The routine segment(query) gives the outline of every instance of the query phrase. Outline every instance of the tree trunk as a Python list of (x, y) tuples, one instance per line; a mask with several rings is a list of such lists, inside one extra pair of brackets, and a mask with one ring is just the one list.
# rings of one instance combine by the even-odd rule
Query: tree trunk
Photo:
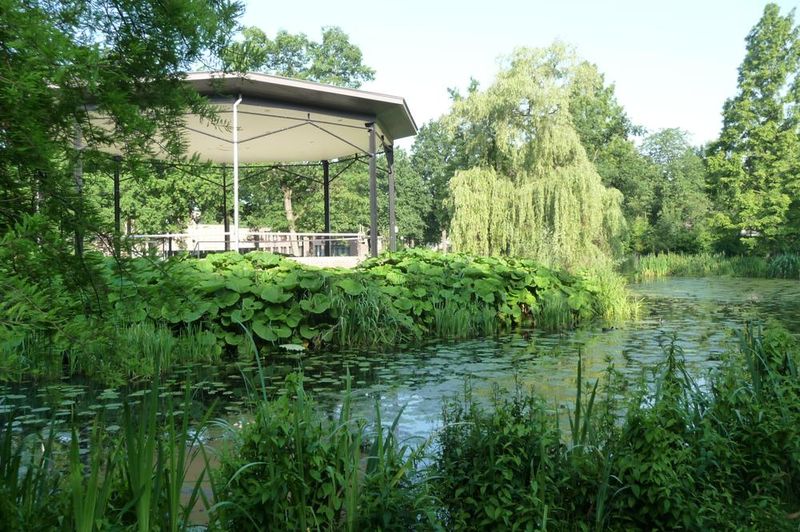
[(296, 233), (296, 218), (293, 210), (292, 197), (292, 189), (289, 187), (284, 185), (282, 188), (284, 200), (284, 208), (291, 242), (292, 256), (299, 256), (299, 248)]

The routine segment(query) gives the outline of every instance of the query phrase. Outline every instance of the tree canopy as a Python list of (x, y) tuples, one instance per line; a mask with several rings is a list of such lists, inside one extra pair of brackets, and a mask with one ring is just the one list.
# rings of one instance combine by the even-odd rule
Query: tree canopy
[(732, 251), (747, 249), (773, 250), (800, 243), (800, 141), (798, 137), (798, 121), (800, 110), (800, 79), (798, 75), (800, 44), (793, 11), (783, 16), (776, 4), (767, 4), (761, 18), (746, 37), (746, 56), (739, 69), (737, 94), (725, 103), (723, 110), (723, 127), (719, 139), (709, 147), (707, 160), (714, 208), (713, 222), (723, 243)]
[[(167, 3), (148, 0), (41, 1), (1, 0), (0, 51), (0, 116), (0, 227), (9, 227), (26, 215), (41, 213), (65, 230), (85, 225), (89, 219), (80, 191), (83, 183), (72, 174), (80, 153), (72, 148), (80, 136), (94, 146), (113, 142), (124, 147), (128, 160), (148, 158), (154, 133), (158, 131), (165, 149), (177, 157), (183, 148), (177, 130), (187, 109), (209, 116), (209, 109), (201, 99), (181, 82), (186, 70), (218, 54), (236, 27), (236, 20), (243, 7), (232, 0), (178, 0)], [(92, 127), (88, 119), (89, 103), (108, 116), (113, 127), (108, 131)]]
[(452, 130), (463, 133), (466, 150), (477, 158), (477, 164), (468, 170), (458, 171), (450, 183), (453, 204), (452, 241), (457, 249), (486, 254), (507, 254), (533, 257), (546, 263), (572, 266), (607, 260), (621, 251), (625, 223), (620, 206), (622, 197), (618, 191), (606, 187), (586, 154), (570, 113), (570, 101), (585, 81), (585, 63), (579, 62), (568, 47), (558, 43), (546, 49), (517, 49), (493, 84), (484, 91), (473, 91), (466, 97), (455, 101), (447, 124)]
[(320, 42), (313, 41), (303, 33), (293, 34), (281, 29), (272, 40), (258, 27), (246, 27), (242, 33), (242, 40), (230, 44), (223, 53), (223, 58), (233, 71), (255, 71), (353, 88), (359, 88), (363, 82), (374, 79), (374, 70), (363, 63), (362, 53), (359, 47), (350, 42), (348, 35), (340, 27), (332, 26), (322, 28), (322, 38)]

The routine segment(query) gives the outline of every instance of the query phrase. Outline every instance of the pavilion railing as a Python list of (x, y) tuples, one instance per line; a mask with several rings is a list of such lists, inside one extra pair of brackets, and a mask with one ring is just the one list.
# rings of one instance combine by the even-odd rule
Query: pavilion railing
[[(255, 250), (266, 251), (292, 257), (366, 257), (369, 253), (369, 237), (363, 233), (269, 232), (256, 231), (240, 232), (239, 249), (242, 254)], [(187, 253), (200, 257), (234, 248), (232, 233), (222, 233), (217, 236), (199, 235), (188, 233), (165, 233), (163, 234), (136, 234), (127, 236), (130, 249), (136, 254), (155, 254), (164, 258), (183, 253)]]

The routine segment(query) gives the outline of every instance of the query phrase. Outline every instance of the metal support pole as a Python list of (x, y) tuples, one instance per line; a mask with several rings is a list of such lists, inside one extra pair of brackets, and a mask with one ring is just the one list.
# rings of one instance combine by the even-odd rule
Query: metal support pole
[(397, 243), (396, 206), (396, 197), (395, 184), (393, 144), (386, 147), (386, 156), (388, 168), (388, 206), (389, 228), (389, 248), (392, 252), (397, 250)]
[[(324, 204), (324, 232), (329, 235), (331, 231), (330, 212), (330, 191), (329, 160), (322, 160), (323, 172), (323, 182)], [(325, 236), (324, 252), (325, 256), (331, 256), (331, 249), (330, 236)]]
[(377, 229), (378, 223), (377, 200), (377, 172), (376, 149), (376, 132), (374, 123), (366, 124), (369, 129), (369, 154), (370, 158), (369, 163), (370, 213), (370, 250), (371, 256), (376, 257), (378, 254), (378, 233)]
[(234, 249), (238, 254), (240, 246), (239, 225), (240, 225), (239, 212), (239, 178), (238, 127), (238, 106), (242, 100), (241, 94), (234, 103), (232, 108), (233, 150), (233, 176), (234, 198)]
[(222, 182), (223, 200), (222, 204), (223, 214), (224, 238), (224, 247), (225, 251), (230, 251), (230, 224), (227, 200), (227, 166), (223, 164), (222, 171)]
[(114, 253), (119, 256), (120, 250), (121, 226), (121, 214), (120, 201), (121, 197), (120, 188), (121, 156), (117, 155), (113, 157), (114, 163), (114, 173), (113, 177), (114, 181), (114, 188), (113, 192), (114, 200), (114, 226), (115, 230), (114, 237)]

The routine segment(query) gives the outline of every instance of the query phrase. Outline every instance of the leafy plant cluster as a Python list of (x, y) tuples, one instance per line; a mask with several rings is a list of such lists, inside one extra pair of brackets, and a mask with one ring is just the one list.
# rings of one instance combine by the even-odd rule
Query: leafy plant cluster
[[(445, 408), (445, 425), (441, 433), (434, 494), (439, 498), (445, 523), (449, 529), (612, 529), (711, 529), (796, 530), (800, 468), (797, 407), (800, 390), (797, 371), (798, 344), (785, 330), (771, 329), (763, 333), (747, 327), (741, 334), (741, 349), (713, 376), (709, 390), (701, 390), (686, 372), (677, 346), (671, 346), (654, 382), (620, 398), (617, 384), (598, 390), (598, 380), (582, 394), (580, 385), (570, 420), (570, 436), (565, 442), (556, 417), (535, 395), (519, 394), (495, 398), (488, 410), (469, 397)], [(626, 412), (621, 422), (614, 415), (622, 404)]]
[(8, 378), (28, 373), (58, 374), (63, 361), (70, 371), (105, 378), (152, 375), (157, 355), (166, 369), (173, 363), (193, 361), (212, 362), (244, 352), (244, 329), (252, 331), (259, 347), (266, 350), (291, 343), (313, 348), (325, 346), (382, 347), (434, 337), (464, 337), (491, 333), (519, 325), (564, 329), (592, 319), (627, 317), (628, 297), (616, 278), (555, 272), (530, 261), (409, 250), (370, 260), (353, 270), (327, 270), (305, 266), (270, 253), (218, 254), (199, 260), (183, 256), (164, 262), (149, 259), (113, 260), (87, 253), (82, 260), (91, 262), (91, 282), (72, 289), (61, 276), (35, 271), (35, 265), (19, 268), (22, 252), (10, 253), (0, 267), (9, 273), (2, 282), (15, 284), (14, 296), (0, 303), (6, 319), (0, 325), (1, 366)]
[[(243, 327), (252, 330), (260, 346), (275, 346), (289, 342), (315, 347), (328, 344), (352, 346), (384, 346), (438, 335), (443, 332), (467, 336), (523, 324), (548, 327), (554, 324), (545, 320), (547, 307), (559, 304), (565, 317), (557, 324), (569, 327), (604, 315), (604, 285), (586, 275), (577, 276), (544, 268), (532, 261), (408, 250), (369, 260), (353, 270), (327, 270), (304, 266), (270, 253), (220, 254), (201, 260), (176, 260), (156, 269), (147, 261), (132, 261), (126, 272), (114, 271), (109, 276), (115, 308), (121, 313), (133, 311), (132, 319), (158, 319), (180, 325), (200, 323), (228, 346), (243, 345)], [(451, 322), (466, 316), (459, 327)], [(453, 309), (455, 314), (443, 313), (442, 309)]]
[(293, 374), (288, 377), (283, 395), (273, 400), (262, 402), (257, 408), (254, 420), (237, 435), (234, 453), (223, 456), (222, 465), (217, 474), (220, 491), (218, 523), (227, 529), (370, 530), (406, 530), (414, 528), (423, 517), (430, 522), (434, 521), (433, 506), (424, 485), (417, 483), (417, 470), (426, 452), (425, 446), (414, 447), (398, 440), (396, 431), (400, 413), (387, 428), (381, 424), (380, 410), (377, 405), (374, 427), (368, 426), (364, 420), (354, 418), (350, 409), (351, 395), (348, 389), (337, 419), (328, 419), (320, 416), (313, 402), (304, 392), (300, 375)]
[[(90, 532), (96, 530), (177, 531), (189, 528), (193, 510), (210, 509), (214, 486), (211, 482), (209, 456), (203, 442), (206, 427), (214, 409), (209, 410), (203, 420), (193, 420), (189, 414), (192, 408), (191, 385), (182, 398), (159, 398), (158, 382), (154, 380), (139, 404), (126, 403), (118, 426), (106, 419), (101, 410), (90, 429), (81, 431), (80, 423), (73, 417), (64, 433), (53, 423), (40, 433), (24, 434), (19, 431), (14, 411), (0, 424), (0, 520), (7, 531), (48, 530), (72, 530)], [(198, 472), (195, 479), (189, 473), (191, 463)]]

